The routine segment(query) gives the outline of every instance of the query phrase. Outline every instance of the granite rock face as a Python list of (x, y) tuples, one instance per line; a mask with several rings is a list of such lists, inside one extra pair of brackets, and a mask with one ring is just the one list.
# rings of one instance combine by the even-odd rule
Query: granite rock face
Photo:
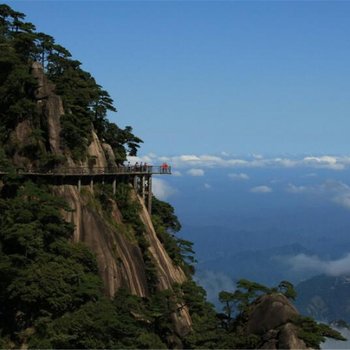
[(249, 334), (255, 334), (261, 336), (263, 343), (260, 349), (308, 349), (304, 341), (298, 337), (298, 328), (293, 324), (293, 320), (299, 315), (298, 311), (284, 295), (277, 293), (261, 296), (252, 306), (248, 313), (247, 332)]
[(47, 78), (44, 73), (43, 67), (38, 62), (34, 62), (32, 66), (32, 75), (37, 79), (38, 88), (35, 94), (37, 101), (38, 109), (45, 118), (46, 119), (49, 138), (50, 151), (55, 154), (60, 154), (60, 131), (61, 133), (60, 117), (64, 114), (64, 110), (62, 101), (61, 97), (55, 94), (55, 86)]
[[(56, 187), (55, 193), (65, 199), (73, 211), (65, 214), (66, 220), (74, 224), (75, 228), (73, 240), (83, 242), (89, 246), (96, 255), (100, 273), (104, 281), (106, 294), (111, 298), (120, 287), (126, 287), (133, 294), (144, 297), (149, 295), (146, 277), (145, 267), (141, 251), (137, 244), (129, 240), (123, 233), (123, 221), (122, 216), (115, 202), (113, 203), (111, 215), (115, 225), (111, 225), (106, 222), (101, 211), (96, 208), (92, 209), (89, 203), (94, 196), (90, 189), (79, 194), (78, 187), (70, 185)], [(140, 217), (145, 226), (144, 235), (149, 243), (149, 250), (155, 264), (159, 281), (158, 286), (159, 290), (171, 289), (174, 283), (181, 283), (186, 281), (186, 277), (183, 271), (173, 263), (157, 236), (147, 210), (141, 198), (133, 191), (134, 200), (139, 201), (141, 208)], [(175, 327), (179, 335), (187, 334), (191, 326), (191, 319), (187, 307), (185, 307), (180, 309), (179, 313), (173, 316)]]

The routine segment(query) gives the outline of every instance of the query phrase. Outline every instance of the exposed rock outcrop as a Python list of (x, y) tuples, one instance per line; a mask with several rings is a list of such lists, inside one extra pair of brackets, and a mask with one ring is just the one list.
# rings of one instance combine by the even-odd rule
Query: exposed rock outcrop
[(298, 337), (298, 330), (296, 326), (294, 324), (290, 323), (286, 323), (281, 329), (279, 335), (278, 341), (279, 349), (305, 349), (309, 348), (305, 345), (304, 341), (299, 338)]
[(286, 323), (298, 315), (298, 311), (296, 309), (283, 294), (271, 294), (269, 295), (265, 295), (258, 299), (254, 307), (250, 313), (250, 315), (247, 327), (248, 327), (248, 332), (256, 334), (261, 334), (265, 332), (278, 327)]
[(299, 315), (298, 311), (284, 295), (276, 293), (273, 294), (265, 295), (257, 299), (248, 312), (247, 333), (261, 336), (263, 343), (260, 348), (263, 349), (308, 349), (304, 341), (298, 337), (298, 328), (293, 324), (293, 320)]
[(116, 160), (115, 155), (112, 148), (109, 144), (105, 143), (102, 143), (102, 146), (105, 153), (105, 155), (108, 165), (114, 165)]
[[(64, 198), (73, 210), (64, 214), (67, 221), (71, 222), (75, 225), (74, 240), (86, 243), (96, 254), (100, 273), (104, 281), (107, 295), (113, 296), (119, 287), (127, 287), (131, 293), (143, 297), (149, 295), (147, 284), (145, 269), (140, 248), (129, 240), (122, 232), (123, 223), (122, 216), (114, 202), (111, 215), (116, 225), (112, 227), (106, 223), (102, 213), (95, 207), (91, 207), (92, 192), (84, 191), (84, 195), (80, 193), (75, 185), (56, 186), (55, 193)], [(157, 269), (159, 281), (159, 290), (171, 289), (174, 283), (181, 283), (185, 281), (186, 277), (183, 271), (173, 263), (157, 236), (150, 218), (141, 198), (134, 193), (134, 198), (140, 201), (142, 208), (140, 215), (145, 227), (145, 236), (151, 246), (149, 248)], [(178, 313), (173, 315), (174, 323), (178, 334), (183, 335), (189, 331), (191, 324), (191, 320), (188, 309), (185, 307), (180, 309)], [(116, 229), (119, 225), (120, 230)]]
[[(138, 246), (129, 242), (125, 236), (115, 228), (111, 228), (106, 222), (98, 209), (92, 207), (90, 201), (93, 197), (92, 193), (87, 192), (80, 194), (76, 186), (64, 185), (56, 188), (55, 192), (66, 200), (73, 211), (65, 213), (65, 217), (67, 221), (71, 222), (75, 225), (74, 240), (86, 243), (96, 255), (100, 273), (104, 281), (106, 294), (112, 297), (120, 287), (125, 287), (129, 289), (132, 294), (138, 295), (143, 297), (148, 295), (146, 276), (141, 252)], [(122, 222), (118, 220), (121, 216), (116, 206), (113, 209), (116, 224), (122, 225)]]
[(45, 75), (43, 68), (40, 63), (34, 62), (32, 66), (32, 72), (33, 76), (37, 79), (38, 88), (35, 94), (37, 101), (38, 108), (42, 115), (46, 117), (49, 140), (50, 151), (55, 154), (59, 154), (61, 152), (60, 147), (60, 131), (61, 133), (60, 117), (64, 114), (64, 110), (62, 101), (61, 97), (55, 94), (55, 88), (54, 84), (49, 81)]
[[(182, 283), (186, 281), (186, 277), (182, 269), (174, 265), (157, 236), (152, 223), (150, 216), (142, 199), (138, 195), (138, 198), (142, 207), (141, 214), (141, 219), (145, 226), (146, 233), (146, 237), (148, 240), (150, 245), (149, 249), (156, 264), (159, 281), (159, 289), (162, 290), (171, 289), (174, 283)], [(177, 314), (173, 314), (174, 323), (178, 334), (185, 335), (189, 330), (191, 326), (191, 319), (187, 307), (182, 307)]]
[(20, 150), (29, 145), (31, 135), (33, 130), (28, 119), (23, 121), (18, 123), (15, 129), (11, 134), (10, 139), (10, 143), (15, 150), (13, 157), (13, 161), (15, 165), (22, 166), (30, 166), (30, 161), (26, 157), (21, 154)]
[(92, 140), (88, 148), (88, 156), (90, 160), (90, 164), (88, 164), (88, 166), (101, 167), (106, 167), (109, 165), (108, 164), (104, 149), (96, 133), (92, 129)]
[[(41, 140), (35, 140), (41, 149), (56, 155), (62, 154), (60, 142), (60, 136), (61, 128), (60, 119), (64, 112), (62, 100), (55, 92), (55, 87), (53, 83), (49, 81), (45, 75), (44, 70), (40, 63), (34, 62), (31, 69), (32, 75), (36, 78), (37, 84), (37, 88), (34, 95), (37, 103), (37, 108), (38, 112), (41, 116), (42, 128), (47, 131), (47, 137), (48, 143), (46, 146)], [(33, 141), (32, 137), (34, 129), (34, 127), (29, 119), (19, 122), (15, 129), (11, 134), (10, 138), (10, 142), (16, 150), (13, 159), (15, 165), (29, 167), (38, 165), (28, 159), (23, 153), (24, 148), (31, 145)]]
[(156, 263), (158, 271), (159, 284), (159, 288), (162, 290), (170, 288), (175, 283), (181, 283), (185, 281), (186, 277), (184, 273), (180, 268), (175, 266), (159, 240), (154, 229), (151, 219), (142, 199), (138, 195), (138, 198), (142, 207), (141, 214), (141, 219), (145, 226), (146, 230), (146, 236), (148, 240), (150, 245), (149, 249)]

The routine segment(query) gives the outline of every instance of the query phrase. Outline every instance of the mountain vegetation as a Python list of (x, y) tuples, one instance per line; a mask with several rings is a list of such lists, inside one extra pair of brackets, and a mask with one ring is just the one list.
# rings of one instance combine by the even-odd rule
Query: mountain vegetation
[[(53, 37), (46, 34), (35, 31), (35, 26), (31, 23), (24, 21), (25, 16), (6, 5), (2, 5), (0, 9), (0, 92), (1, 96), (0, 107), (0, 140), (5, 145), (11, 133), (19, 122), (28, 119), (36, 129), (29, 154), (37, 159), (43, 157), (42, 150), (37, 148), (40, 139), (47, 145), (47, 139), (45, 140), (47, 126), (46, 121), (42, 119), (37, 107), (35, 95), (37, 83), (30, 71), (30, 62), (40, 62), (45, 69), (46, 75), (55, 85), (57, 94), (62, 97), (65, 113), (61, 120), (62, 124), (61, 136), (65, 147), (71, 151), (76, 159), (83, 159), (86, 155), (86, 150), (91, 140), (91, 126), (93, 126), (99, 136), (112, 146), (118, 162), (122, 163), (128, 154), (135, 156), (142, 140), (134, 135), (130, 126), (121, 128), (107, 120), (107, 111), (116, 111), (112, 100), (107, 91), (102, 88), (89, 73), (83, 70), (79, 61), (73, 59), (69, 51), (56, 43)], [(5, 147), (5, 152), (11, 156), (11, 149)]]
[[(246, 280), (240, 280), (235, 291), (220, 292), (219, 297), (223, 307), (223, 313), (217, 313), (212, 305), (206, 301), (205, 291), (192, 280), (195, 259), (191, 243), (176, 236), (181, 227), (171, 205), (153, 197), (152, 220), (158, 239), (171, 259), (175, 271), (184, 271), (186, 279), (183, 283), (175, 283), (168, 289), (160, 288), (159, 267), (152, 253), (150, 240), (145, 234), (147, 224), (140, 214), (142, 207), (127, 179), (118, 183), (114, 192), (110, 184), (97, 184), (95, 190), (77, 198), (86, 200), (88, 207), (98, 212), (105, 226), (119, 232), (141, 258), (146, 277), (145, 295), (140, 296), (123, 286), (110, 298), (106, 292), (96, 256), (87, 245), (73, 238), (75, 227), (64, 218), (74, 210), (55, 191), (53, 184), (39, 179), (35, 181), (17, 174), (16, 170), (25, 158), (27, 166), (50, 168), (67, 162), (70, 155), (75, 162), (89, 161), (88, 150), (94, 131), (99, 139), (111, 146), (117, 166), (122, 164), (128, 155), (136, 155), (142, 140), (134, 135), (130, 126), (121, 128), (107, 120), (107, 113), (116, 111), (110, 96), (65, 48), (56, 43), (51, 36), (37, 32), (34, 25), (25, 21), (25, 16), (6, 5), (0, 6), (0, 168), (7, 171), (0, 183), (0, 347), (5, 348), (144, 348), (258, 348), (265, 344), (264, 333), (252, 331), (249, 324), (252, 315), (266, 296), (282, 298), (289, 305), (288, 299), (295, 300), (296, 294), (291, 282), (283, 281), (276, 289)], [(40, 106), (45, 96), (38, 97), (38, 81), (32, 74), (33, 62), (39, 62), (44, 69), (46, 76), (55, 87), (55, 93), (62, 98), (64, 111), (60, 121), (61, 153), (51, 153), (48, 121)], [(340, 339), (340, 335), (324, 325), (320, 325), (311, 319), (295, 317), (289, 319), (306, 345), (317, 348), (326, 335)], [(175, 320), (183, 309), (189, 310), (191, 329), (186, 332), (178, 332)], [(29, 123), (31, 132), (24, 145), (14, 136), (23, 122)], [(115, 246), (107, 248), (114, 254), (116, 264), (123, 265)], [(120, 213), (121, 219), (117, 222), (111, 212)]]

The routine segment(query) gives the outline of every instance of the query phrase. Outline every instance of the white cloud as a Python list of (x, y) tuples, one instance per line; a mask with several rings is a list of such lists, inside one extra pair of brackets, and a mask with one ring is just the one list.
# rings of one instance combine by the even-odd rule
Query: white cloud
[(346, 275), (350, 274), (350, 252), (342, 258), (334, 260), (321, 260), (318, 256), (314, 255), (299, 254), (293, 257), (287, 259), (287, 263), (291, 266), (293, 270), (302, 271), (308, 271), (319, 274), (320, 273), (332, 276), (337, 276)]
[(305, 186), (297, 186), (293, 184), (289, 183), (287, 187), (286, 191), (290, 193), (303, 193), (308, 191), (308, 188)]
[(275, 165), (283, 167), (288, 167), (286, 168), (294, 167), (298, 165), (298, 161), (293, 159), (283, 158), (276, 158), (272, 160), (272, 163), (275, 163)]
[(205, 288), (207, 295), (207, 299), (213, 303), (217, 303), (218, 299), (218, 293), (224, 290), (232, 293), (235, 289), (235, 285), (232, 278), (225, 274), (221, 272), (216, 271), (204, 270), (196, 273), (195, 278), (196, 282)]
[(145, 155), (147, 156), (138, 157), (140, 156), (127, 157), (127, 162), (124, 163), (124, 164), (128, 162), (133, 165), (134, 164), (137, 162), (138, 163), (142, 162), (143, 163), (145, 162), (150, 164), (152, 159), (149, 156)]
[(174, 170), (176, 171), (172, 171), (172, 175), (178, 177), (182, 176), (182, 173), (180, 171)]
[(249, 180), (249, 176), (247, 174), (243, 173), (231, 173), (227, 175), (229, 176), (228, 177), (232, 179), (233, 180)]
[(169, 185), (165, 180), (154, 177), (152, 183), (152, 191), (155, 196), (161, 200), (165, 200), (169, 198), (169, 197), (177, 192), (177, 190)]
[(196, 168), (193, 168), (189, 170), (188, 169), (187, 174), (188, 174), (192, 176), (204, 176), (204, 170)]
[(263, 159), (263, 156), (260, 154), (252, 154), (252, 157), (256, 159)]
[(205, 190), (206, 189), (211, 189), (212, 186), (210, 184), (206, 183), (204, 185)]
[(329, 180), (324, 183), (312, 186), (297, 186), (293, 184), (289, 183), (286, 189), (286, 191), (290, 193), (297, 194), (305, 193), (311, 195), (318, 196), (322, 196), (331, 201), (347, 209), (350, 209), (350, 186), (342, 182), (338, 181)]
[(350, 209), (350, 191), (347, 191), (343, 193), (340, 193), (336, 195), (332, 198), (333, 202), (337, 203), (337, 204), (342, 206), (348, 209)]
[(250, 192), (255, 193), (268, 193), (272, 192), (272, 188), (268, 186), (264, 185), (260, 186), (254, 187), (250, 189)]
[(324, 155), (326, 156), (316, 157), (311, 156), (309, 157), (305, 157), (302, 161), (306, 164), (312, 165), (318, 168), (327, 168), (336, 170), (340, 170), (344, 169), (345, 165), (340, 162), (337, 157), (330, 156)]
[(194, 155), (182, 155), (178, 157), (180, 158), (179, 159), (184, 162), (195, 162), (200, 161), (200, 158), (198, 156)]
[[(249, 167), (250, 162), (246, 160), (242, 159), (229, 159), (225, 161), (224, 166), (235, 167)], [(251, 164), (253, 164), (252, 162)]]

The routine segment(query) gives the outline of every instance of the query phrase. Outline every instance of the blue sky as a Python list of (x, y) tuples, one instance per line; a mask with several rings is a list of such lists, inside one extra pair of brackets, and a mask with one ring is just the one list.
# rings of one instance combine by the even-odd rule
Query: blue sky
[(350, 2), (289, 2), (281, 1), (221, 2), (179, 1), (175, 2), (61, 1), (25, 1), (6, 2), (14, 8), (27, 14), (27, 19), (35, 24), (38, 30), (54, 36), (57, 42), (69, 49), (75, 58), (83, 62), (83, 68), (92, 73), (96, 80), (111, 93), (119, 112), (110, 118), (122, 126), (132, 125), (137, 135), (145, 140), (141, 154), (152, 152), (163, 155), (190, 154), (218, 154), (223, 151), (236, 154), (347, 154), (350, 124), (349, 112), (350, 92)]

